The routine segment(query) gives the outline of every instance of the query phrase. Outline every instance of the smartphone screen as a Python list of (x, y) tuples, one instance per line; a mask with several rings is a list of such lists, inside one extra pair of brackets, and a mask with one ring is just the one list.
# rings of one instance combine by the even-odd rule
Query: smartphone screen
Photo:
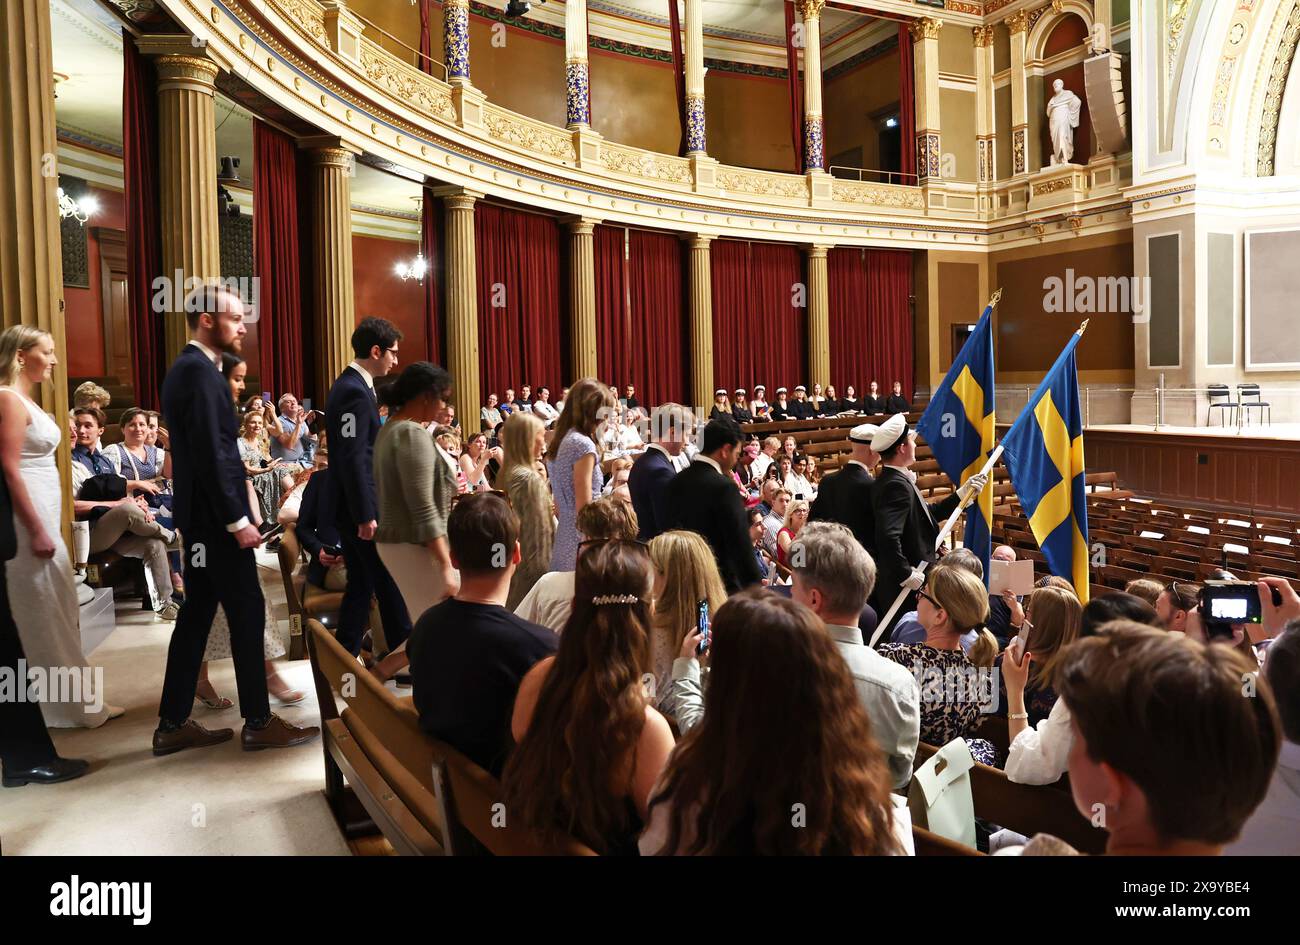
[(702, 655), (707, 652), (711, 643), (710, 614), (708, 600), (700, 600), (697, 605), (697, 631), (701, 637), (696, 650), (697, 656)]

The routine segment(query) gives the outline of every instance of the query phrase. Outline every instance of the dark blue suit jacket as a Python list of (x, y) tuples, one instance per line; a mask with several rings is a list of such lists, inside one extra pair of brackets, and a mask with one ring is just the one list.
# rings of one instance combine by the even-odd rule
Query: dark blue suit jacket
[(667, 496), (669, 484), (676, 475), (676, 470), (666, 455), (656, 448), (648, 448), (634, 463), (629, 475), (628, 483), (632, 504), (638, 520), (638, 539), (647, 542), (669, 529), (668, 500)]
[(319, 553), (322, 547), (340, 547), (340, 538), (336, 523), (337, 493), (329, 467), (312, 473), (305, 488), (300, 506), (295, 532), (309, 558), (307, 580), (316, 587), (325, 587), (326, 569), (320, 562)]
[(234, 522), (250, 515), (245, 469), (237, 448), (238, 426), (228, 383), (217, 368), (199, 348), (187, 344), (168, 372), (162, 386), (162, 406), (167, 428), (171, 431), (172, 476), (174, 489), (173, 517), (176, 527), (185, 532), (223, 532)]
[(357, 525), (377, 519), (377, 491), (373, 475), (373, 447), (380, 425), (377, 403), (374, 393), (355, 369), (347, 367), (330, 388), (326, 406), (326, 424), (332, 478), (338, 491), (336, 523), (354, 533)]

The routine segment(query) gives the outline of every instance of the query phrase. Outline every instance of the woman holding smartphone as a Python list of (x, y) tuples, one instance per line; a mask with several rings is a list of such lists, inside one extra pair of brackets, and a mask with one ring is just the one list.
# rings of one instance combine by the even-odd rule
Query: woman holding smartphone
[(712, 614), (727, 600), (726, 593), (712, 550), (700, 535), (692, 531), (672, 530), (655, 537), (649, 546), (654, 573), (654, 615), (651, 636), (651, 670), (655, 677), (655, 702), (659, 705), (668, 691), (673, 663), (685, 637), (694, 632), (697, 626), (700, 601), (706, 601)]

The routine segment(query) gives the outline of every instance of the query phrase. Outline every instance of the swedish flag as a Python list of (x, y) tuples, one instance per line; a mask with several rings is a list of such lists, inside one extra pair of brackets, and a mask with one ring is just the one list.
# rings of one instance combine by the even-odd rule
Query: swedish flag
[[(959, 484), (982, 469), (994, 446), (995, 425), (994, 356), (991, 318), (994, 302), (990, 302), (931, 400), (917, 426), (918, 431), (930, 446), (941, 468), (954, 483)], [(983, 563), (986, 583), (989, 575), (993, 489), (987, 487), (967, 510), (963, 545), (979, 555)]]
[(1053, 574), (1070, 579), (1081, 601), (1089, 600), (1089, 553), (1082, 422), (1076, 368), (1075, 350), (1083, 332), (1082, 328), (1075, 333), (1002, 442), (1005, 463), (1033, 533)]

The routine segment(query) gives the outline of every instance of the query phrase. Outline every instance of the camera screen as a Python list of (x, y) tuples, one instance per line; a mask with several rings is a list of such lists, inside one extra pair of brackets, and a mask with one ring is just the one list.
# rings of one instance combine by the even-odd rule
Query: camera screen
[(1217, 598), (1212, 601), (1211, 612), (1212, 619), (1233, 622), (1245, 622), (1248, 615), (1248, 601), (1241, 597), (1232, 597), (1230, 598)]

